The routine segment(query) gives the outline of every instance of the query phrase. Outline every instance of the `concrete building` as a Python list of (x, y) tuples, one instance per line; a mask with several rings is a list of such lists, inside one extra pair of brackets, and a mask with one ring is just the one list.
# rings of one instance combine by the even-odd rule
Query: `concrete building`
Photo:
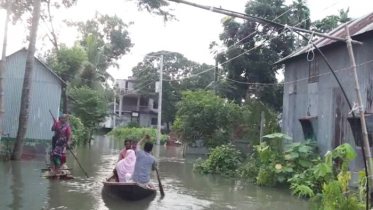
[[(29, 121), (26, 136), (26, 145), (24, 151), (31, 150), (43, 153), (47, 145), (51, 143), (51, 139), (53, 135), (51, 128), (53, 121), (49, 109), (57, 117), (59, 113), (63, 80), (59, 77), (49, 68), (35, 57), (35, 63), (32, 78), (32, 84)], [(5, 78), (4, 85), (5, 102), (4, 125), (3, 130), (4, 134), (9, 134), (10, 141), (14, 141), (16, 137), (18, 129), (21, 98), (26, 62), (27, 50), (24, 48), (7, 57)], [(5, 140), (4, 136), (2, 139), (3, 145)], [(32, 148), (28, 148), (31, 144)]]
[[(302, 141), (306, 139), (311, 139), (316, 141), (322, 154), (332, 150), (343, 143), (348, 143), (355, 147), (358, 154), (356, 159), (351, 165), (351, 170), (356, 171), (363, 169), (362, 150), (360, 143), (361, 135), (355, 135), (353, 129), (357, 134), (361, 134), (361, 126), (358, 113), (357, 118), (353, 119), (347, 102), (343, 95), (341, 90), (323, 58), (315, 51), (314, 59), (311, 55), (308, 62), (307, 55), (309, 47), (304, 47), (278, 62), (285, 64), (285, 80), (283, 102), (283, 112), (282, 129), (284, 133), (293, 137), (293, 141)], [(353, 45), (356, 62), (361, 94), (366, 113), (366, 117), (368, 124), (372, 124), (373, 102), (373, 13), (371, 13), (342, 25), (328, 34), (342, 38), (346, 37), (345, 28), (346, 24), (349, 26), (350, 33), (353, 39), (365, 43), (361, 46), (357, 45)], [(347, 94), (350, 103), (357, 102), (354, 75), (352, 71), (346, 43), (342, 42), (338, 42), (324, 38), (320, 38), (314, 42), (319, 49), (323, 52), (333, 68)], [(372, 128), (368, 126), (369, 138), (372, 143)]]
[(157, 115), (158, 113), (158, 102), (151, 97), (141, 94), (135, 89), (138, 82), (136, 78), (130, 77), (127, 79), (120, 79), (116, 80), (116, 84), (119, 89), (119, 102), (116, 103), (115, 111), (116, 115), (115, 120), (115, 127), (127, 124), (132, 121), (136, 122), (142, 127), (152, 127), (156, 128), (158, 119)]

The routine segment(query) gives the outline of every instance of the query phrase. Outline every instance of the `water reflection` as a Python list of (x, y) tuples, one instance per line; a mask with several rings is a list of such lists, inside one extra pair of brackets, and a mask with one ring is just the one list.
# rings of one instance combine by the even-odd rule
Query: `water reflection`
[[(88, 210), (95, 209), (99, 210), (133, 209), (139, 210), (186, 209), (241, 209), (260, 210), (265, 209), (284, 210), (307, 209), (307, 203), (290, 196), (288, 192), (280, 189), (268, 188), (263, 188), (247, 183), (228, 179), (218, 176), (208, 176), (192, 173), (193, 160), (182, 158), (182, 147), (154, 147), (154, 154), (159, 162), (160, 174), (166, 197), (160, 200), (159, 192), (155, 197), (151, 197), (141, 201), (133, 202), (124, 201), (101, 192), (103, 187), (102, 181), (110, 175), (118, 156), (119, 151), (123, 146), (123, 142), (117, 141), (102, 136), (96, 138), (90, 147), (78, 147), (75, 154), (90, 177), (87, 179), (74, 159), (70, 154), (67, 160), (68, 165), (73, 168), (75, 179), (67, 181), (47, 180), (40, 177), (40, 169), (45, 167), (43, 161), (32, 161), (5, 163), (0, 163), (0, 209), (75, 209)], [(155, 174), (152, 174), (152, 179), (156, 182)]]
[(22, 176), (21, 170), (21, 166), (20, 162), (10, 162), (11, 170), (11, 183), (12, 183), (10, 187), (13, 199), (13, 201), (9, 206), (11, 209), (18, 210), (22, 208), (22, 197), (21, 195), (23, 187)]

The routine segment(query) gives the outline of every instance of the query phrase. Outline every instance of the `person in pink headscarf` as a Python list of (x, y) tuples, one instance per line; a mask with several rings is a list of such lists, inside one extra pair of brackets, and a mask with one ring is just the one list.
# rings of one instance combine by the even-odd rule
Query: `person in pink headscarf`
[(115, 171), (116, 171), (119, 183), (120, 182), (128, 182), (134, 171), (136, 160), (136, 156), (134, 150), (130, 149), (126, 151), (126, 157), (118, 162), (116, 165)]

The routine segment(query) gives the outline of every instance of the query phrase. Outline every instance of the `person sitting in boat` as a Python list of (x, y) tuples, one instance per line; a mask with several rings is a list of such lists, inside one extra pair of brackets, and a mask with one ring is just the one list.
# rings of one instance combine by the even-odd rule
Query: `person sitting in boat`
[(66, 158), (65, 153), (67, 144), (68, 145), (70, 145), (71, 141), (71, 127), (69, 123), (68, 122), (68, 116), (65, 114), (60, 117), (60, 121), (56, 122), (53, 127), (53, 131), (55, 131), (56, 141), (55, 146), (52, 152), (52, 163), (54, 167), (53, 170), (54, 172), (58, 172), (61, 166), (66, 162)]
[[(154, 187), (150, 182), (150, 172), (155, 170), (156, 168), (156, 161), (154, 157), (150, 154), (153, 148), (153, 143), (149, 142), (146, 142), (144, 146), (144, 150), (141, 150), (141, 145), (144, 140), (144, 138), (137, 143), (136, 150), (136, 154), (137, 158), (134, 171), (132, 176), (132, 180), (140, 185), (145, 187), (154, 188)], [(146, 135), (145, 139), (149, 140), (150, 139), (149, 135)]]
[(134, 171), (136, 160), (136, 156), (134, 150), (130, 149), (126, 151), (126, 157), (118, 162), (116, 165), (115, 171), (114, 172), (117, 177), (119, 182), (128, 182), (131, 178), (132, 175)]
[(120, 151), (119, 157), (117, 162), (121, 161), (123, 159), (126, 157), (126, 153), (128, 149), (129, 151), (132, 147), (132, 141), (128, 139), (127, 138), (124, 142), (125, 147), (124, 149)]

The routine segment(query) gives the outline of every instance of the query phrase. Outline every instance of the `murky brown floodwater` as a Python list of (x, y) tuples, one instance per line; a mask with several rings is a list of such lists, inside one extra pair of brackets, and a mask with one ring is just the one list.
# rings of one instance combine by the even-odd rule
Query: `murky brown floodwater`
[[(123, 144), (107, 137), (97, 137), (90, 147), (77, 149), (77, 156), (83, 166), (90, 176), (87, 180), (72, 156), (68, 156), (67, 165), (72, 167), (75, 179), (68, 181), (47, 180), (41, 177), (40, 169), (45, 167), (45, 162), (43, 157), (38, 160), (15, 162), (0, 162), (0, 209), (30, 210), (49, 209), (104, 210), (108, 209), (115, 210), (120, 209), (141, 210), (166, 209), (179, 210), (190, 209), (194, 210), (201, 209), (231, 209), (262, 210), (266, 209), (275, 210), (296, 210), (309, 208), (307, 202), (291, 197), (288, 191), (272, 188), (263, 188), (247, 183), (242, 183), (217, 176), (206, 176), (198, 174), (192, 172), (193, 160), (182, 159), (181, 148), (173, 147), (156, 147), (153, 152), (160, 162), (160, 173), (166, 196), (161, 200), (158, 193), (157, 197), (135, 202), (128, 202), (114, 198), (102, 193), (102, 182), (111, 172), (117, 159), (117, 155)], [(154, 174), (152, 179), (156, 182)]]

